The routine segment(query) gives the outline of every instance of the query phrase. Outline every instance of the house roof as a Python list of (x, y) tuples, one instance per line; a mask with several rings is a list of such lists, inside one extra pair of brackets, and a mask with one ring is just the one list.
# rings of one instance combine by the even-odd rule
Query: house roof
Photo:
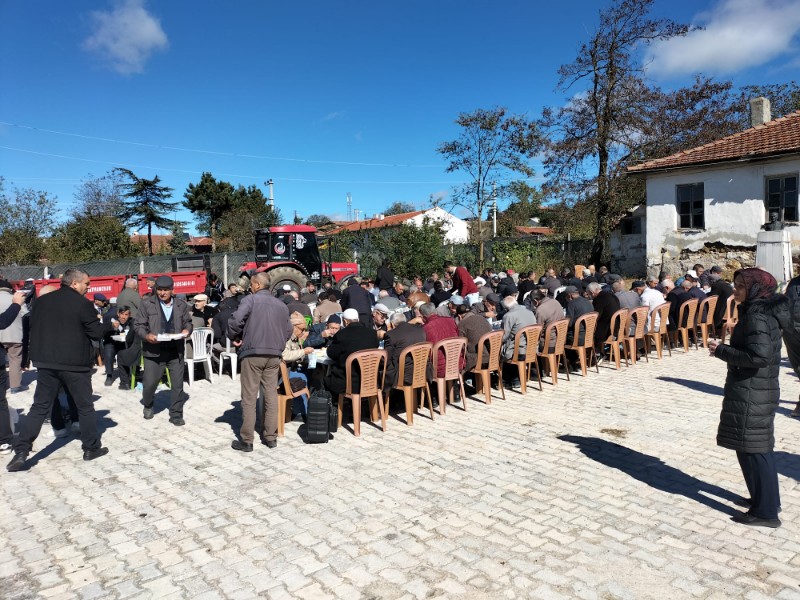
[(422, 210), (385, 216), (382, 218), (375, 218), (341, 224), (341, 226), (326, 233), (337, 234), (346, 231), (357, 231), (387, 227), (398, 226), (417, 216), (423, 214), (428, 211)]
[(536, 226), (515, 226), (515, 230), (521, 234), (526, 235), (549, 235), (554, 233), (554, 230), (548, 227)]
[(633, 174), (697, 166), (734, 161), (745, 161), (773, 157), (790, 154), (800, 153), (800, 110), (785, 116), (704, 145), (686, 150), (666, 157), (647, 161), (627, 168), (628, 172)]

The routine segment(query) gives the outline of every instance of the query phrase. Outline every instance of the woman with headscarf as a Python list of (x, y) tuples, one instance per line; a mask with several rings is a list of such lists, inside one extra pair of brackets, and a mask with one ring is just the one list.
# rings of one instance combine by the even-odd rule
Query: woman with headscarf
[(781, 330), (787, 326), (789, 317), (788, 302), (785, 296), (776, 294), (777, 284), (773, 276), (758, 267), (738, 270), (734, 275), (734, 298), (740, 303), (739, 320), (730, 338), (730, 344), (721, 344), (714, 340), (709, 341), (709, 352), (729, 364), (717, 437), (717, 445), (735, 450), (750, 496), (736, 503), (750, 508), (747, 512), (735, 514), (733, 521), (743, 524), (776, 528), (781, 525), (778, 515), (780, 505), (777, 472), (773, 450), (774, 444), (774, 418), (780, 395), (779, 382), (779, 368), (781, 357)]

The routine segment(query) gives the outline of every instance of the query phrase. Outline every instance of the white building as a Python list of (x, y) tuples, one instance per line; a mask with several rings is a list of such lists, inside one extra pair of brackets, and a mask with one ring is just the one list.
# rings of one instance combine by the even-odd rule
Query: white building
[(437, 206), (430, 209), (386, 216), (378, 215), (372, 218), (343, 224), (338, 228), (328, 233), (334, 234), (344, 231), (361, 231), (395, 227), (404, 224), (421, 226), (426, 219), (433, 223), (441, 223), (444, 234), (444, 243), (453, 244), (467, 243), (468, 237), (468, 223)]

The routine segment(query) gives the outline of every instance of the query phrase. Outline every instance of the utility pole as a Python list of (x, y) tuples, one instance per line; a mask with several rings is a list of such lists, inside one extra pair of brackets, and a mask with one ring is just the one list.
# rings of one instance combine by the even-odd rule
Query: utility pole
[(493, 219), (493, 238), (497, 238), (497, 204), (496, 185), (493, 181), (493, 189), (491, 197), (493, 201), (492, 205)]
[(352, 214), (352, 197), (350, 192), (348, 192), (346, 196), (347, 212), (347, 217), (348, 221), (354, 220), (353, 219)]
[(267, 202), (268, 206), (274, 209), (273, 183), (273, 179), (270, 179), (265, 182), (268, 188), (268, 195)]

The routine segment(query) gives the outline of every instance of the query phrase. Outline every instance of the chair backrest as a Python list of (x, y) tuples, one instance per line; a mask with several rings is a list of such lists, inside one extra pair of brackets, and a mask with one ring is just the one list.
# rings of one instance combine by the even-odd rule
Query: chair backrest
[(725, 317), (725, 321), (731, 324), (735, 324), (738, 320), (738, 307), (739, 303), (735, 301), (733, 295), (728, 297), (727, 301)]
[(485, 352), (489, 352), (489, 356), (487, 369), (491, 371), (500, 369), (500, 355), (504, 333), (501, 329), (484, 334), (478, 341), (478, 348), (476, 368), (480, 369), (484, 362), (483, 358)]
[(458, 379), (460, 372), (460, 366), (462, 362), (462, 356), (465, 360), (466, 352), (467, 338), (461, 337), (454, 337), (441, 340), (434, 345), (432, 349), (433, 365), (434, 377), (438, 372), (439, 350), (443, 351), (445, 358), (445, 369), (444, 380)]
[[(385, 369), (388, 359), (388, 355), (386, 351), (382, 349), (376, 349), (372, 350), (363, 350), (352, 353), (347, 359), (345, 364), (346, 376), (346, 394), (357, 394), (363, 397), (375, 396), (383, 388)], [(360, 372), (360, 390), (357, 392), (352, 389), (352, 366), (353, 362), (357, 362)], [(383, 368), (380, 367), (383, 362)]]
[(703, 324), (705, 325), (712, 324), (714, 320), (714, 315), (719, 296), (708, 296), (699, 302), (696, 315), (696, 320), (698, 325)]
[[(666, 328), (668, 324), (669, 314), (671, 306), (671, 302), (665, 302), (654, 309), (650, 314), (649, 332), (666, 332)], [(658, 326), (656, 323), (658, 320)]]
[(204, 327), (195, 329), (192, 331), (191, 338), (193, 349), (193, 360), (204, 360), (210, 356), (210, 343), (213, 336), (213, 329)]
[(632, 335), (627, 336), (636, 339), (643, 339), (648, 315), (649, 308), (646, 306), (641, 306), (629, 311), (628, 318), (628, 329), (630, 332), (630, 326), (634, 321), (636, 325)]
[(694, 327), (695, 321), (695, 316), (697, 311), (698, 301), (695, 297), (685, 302), (680, 306), (679, 313), (679, 317), (677, 327), (679, 328)]
[[(399, 357), (399, 367), (397, 383), (397, 388), (404, 387), (406, 359), (410, 353), (413, 365), (413, 373), (411, 385), (412, 388), (423, 387), (427, 381), (427, 367), (433, 345), (428, 342), (423, 342), (411, 345), (403, 349)], [(390, 385), (394, 383), (390, 381)]]
[[(565, 349), (567, 334), (569, 326), (569, 319), (559, 319), (548, 324), (546, 330), (545, 329), (543, 354), (560, 354), (564, 353)], [(555, 331), (556, 337), (554, 347), (551, 353), (549, 348), (553, 330)]]
[(609, 337), (610, 338), (605, 341), (609, 343), (618, 340), (623, 340), (626, 336), (625, 331), (628, 318), (628, 308), (621, 308), (612, 314), (610, 322)]
[(595, 312), (591, 312), (580, 316), (576, 320), (573, 327), (573, 345), (578, 347), (580, 338), (580, 332), (582, 327), (585, 329), (584, 343), (579, 345), (584, 348), (593, 346), (594, 342), (594, 334), (599, 313)]
[(541, 335), (544, 328), (542, 324), (536, 324), (523, 327), (517, 333), (515, 337), (514, 351), (512, 359), (513, 362), (520, 362), (519, 355), (520, 341), (524, 335), (526, 339), (526, 354), (524, 360), (525, 363), (529, 363), (536, 362), (537, 358), (537, 352)]

